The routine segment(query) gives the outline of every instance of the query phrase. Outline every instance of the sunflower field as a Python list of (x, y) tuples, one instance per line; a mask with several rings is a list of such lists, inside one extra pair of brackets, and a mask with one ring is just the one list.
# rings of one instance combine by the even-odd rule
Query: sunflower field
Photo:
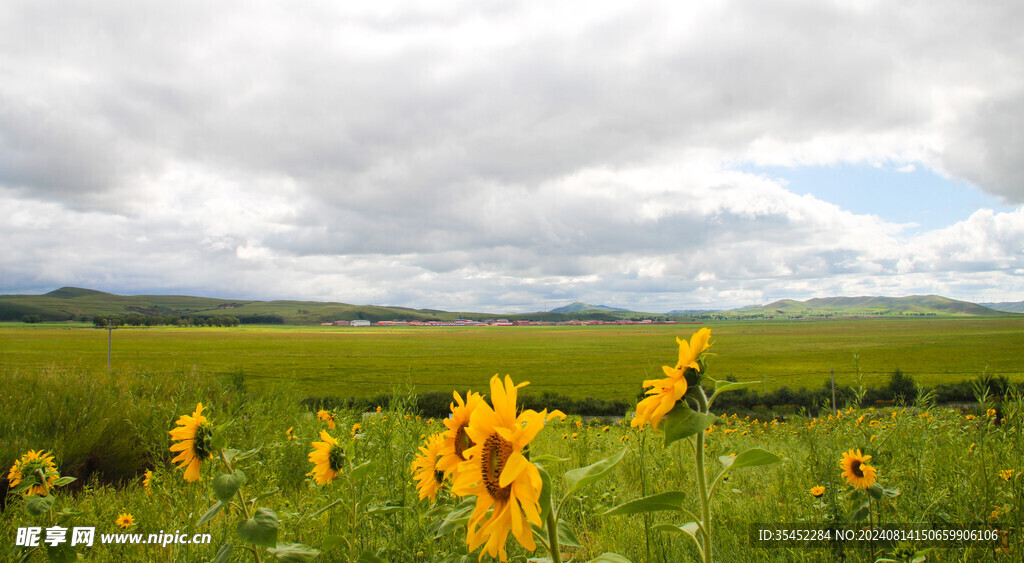
[[(520, 391), (529, 384), (506, 365), (479, 376), (488, 393), (453, 388), (449, 416), (436, 419), (418, 413), (410, 389), (394, 388), (386, 408), (352, 410), (300, 404), (286, 391), (253, 393), (241, 379), (185, 370), (170, 377), (139, 372), (96, 373), (63, 368), (4, 372), (4, 408), (0, 417), (1, 492), (0, 557), (12, 561), (452, 561), (652, 562), (707, 561), (1021, 561), (1024, 557), (1023, 398), (1016, 393), (996, 398), (980, 385), (973, 405), (938, 408), (927, 392), (892, 408), (863, 408), (853, 403), (825, 413), (761, 419), (714, 410), (716, 398), (759, 382), (715, 379), (711, 330), (703, 329), (675, 342), (679, 359), (655, 377), (637, 376), (646, 396), (617, 418), (585, 418), (551, 409), (523, 409)], [(895, 534), (910, 525), (918, 535)]]

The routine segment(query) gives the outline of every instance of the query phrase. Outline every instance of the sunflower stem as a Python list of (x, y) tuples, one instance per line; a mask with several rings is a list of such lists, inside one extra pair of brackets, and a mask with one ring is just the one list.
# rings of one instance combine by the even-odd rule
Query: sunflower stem
[[(704, 460), (705, 432), (701, 431), (697, 433), (695, 457), (698, 489), (701, 507), (701, 520), (700, 525), (705, 539), (703, 553), (703, 563), (710, 563), (712, 559), (712, 539), (710, 498), (708, 492), (708, 488)], [(708, 403), (702, 387), (697, 384), (697, 399), (701, 413), (708, 414)]]
[(560, 548), (558, 540), (557, 521), (554, 510), (549, 510), (546, 523), (548, 534), (549, 551), (551, 556), (552, 563), (561, 563)]
[[(247, 521), (251, 517), (245, 501), (240, 486), (236, 492), (237, 498)], [(220, 458), (226, 469), (229, 473), (233, 473), (234, 471), (230, 463), (226, 458), (222, 448), (219, 453)], [(258, 561), (258, 554), (256, 554), (257, 558)]]

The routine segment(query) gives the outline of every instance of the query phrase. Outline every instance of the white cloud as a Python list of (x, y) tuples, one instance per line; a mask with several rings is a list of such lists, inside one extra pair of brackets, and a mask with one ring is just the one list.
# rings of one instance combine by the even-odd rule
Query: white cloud
[(697, 5), (554, 2), (547, 4), (455, 2), (422, 6), (399, 1), (352, 7), (324, 2), (281, 8), (274, 3), (8, 3), (0, 30), (0, 194), (10, 217), (0, 232), (11, 251), (0, 268), (0, 286), (16, 292), (79, 284), (119, 292), (171, 290), (248, 297), (287, 297), (457, 308), (536, 308), (546, 300), (582, 298), (665, 310), (693, 303), (746, 304), (761, 298), (920, 291), (965, 296), (987, 282), (1001, 294), (1021, 290), (1020, 213), (977, 212), (960, 225), (915, 235), (874, 215), (856, 215), (827, 202), (791, 193), (777, 180), (737, 171), (744, 165), (887, 164), (908, 172), (922, 167), (965, 180), (1016, 205), (1024, 201), (1020, 124), (1024, 81), (1019, 2), (988, 3), (965, 11), (961, 2), (832, 4), (807, 0), (782, 5), (743, 1)]

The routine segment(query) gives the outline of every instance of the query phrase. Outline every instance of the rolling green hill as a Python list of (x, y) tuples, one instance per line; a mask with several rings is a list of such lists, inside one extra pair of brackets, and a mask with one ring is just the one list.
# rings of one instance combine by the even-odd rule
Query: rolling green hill
[(787, 299), (774, 302), (767, 305), (748, 307), (740, 309), (715, 313), (730, 318), (777, 316), (792, 318), (805, 317), (882, 316), (995, 316), (1007, 314), (975, 304), (934, 295), (926, 296), (890, 297), (879, 297), (875, 296), (816, 298), (805, 301), (798, 301)]
[[(338, 320), (432, 320), (447, 321), (463, 318), (478, 320), (497, 318), (556, 322), (573, 319), (610, 321), (620, 319), (665, 318), (669, 316), (578, 303), (548, 312), (521, 314), (450, 312), (433, 309), (356, 305), (342, 303), (287, 300), (269, 301), (239, 300), (173, 295), (146, 295), (122, 296), (89, 289), (66, 287), (41, 295), (0, 295), (0, 320), (19, 321), (30, 315), (45, 321), (90, 320), (95, 316), (149, 315), (202, 317), (229, 316), (245, 319), (277, 317), (286, 324), (307, 325)], [(882, 297), (843, 297), (811, 299), (807, 301), (782, 300), (767, 305), (727, 311), (698, 312), (670, 316), (677, 320), (767, 318), (837, 317), (852, 316), (985, 316), (1013, 314), (993, 310), (976, 304), (931, 295), (896, 298)]]

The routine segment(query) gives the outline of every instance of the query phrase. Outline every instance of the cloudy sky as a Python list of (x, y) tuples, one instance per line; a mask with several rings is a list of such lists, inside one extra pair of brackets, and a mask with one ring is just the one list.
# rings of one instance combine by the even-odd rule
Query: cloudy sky
[(334, 2), (60, 2), (11, 0), (0, 13), (0, 293), (39, 293), (68, 285), (124, 294), (174, 293), (233, 298), (331, 300), (351, 303), (513, 312), (553, 308), (577, 300), (649, 311), (726, 307), (823, 296), (937, 294), (974, 301), (1024, 301), (1024, 4), (1018, 2), (761, 0), (710, 2)]

